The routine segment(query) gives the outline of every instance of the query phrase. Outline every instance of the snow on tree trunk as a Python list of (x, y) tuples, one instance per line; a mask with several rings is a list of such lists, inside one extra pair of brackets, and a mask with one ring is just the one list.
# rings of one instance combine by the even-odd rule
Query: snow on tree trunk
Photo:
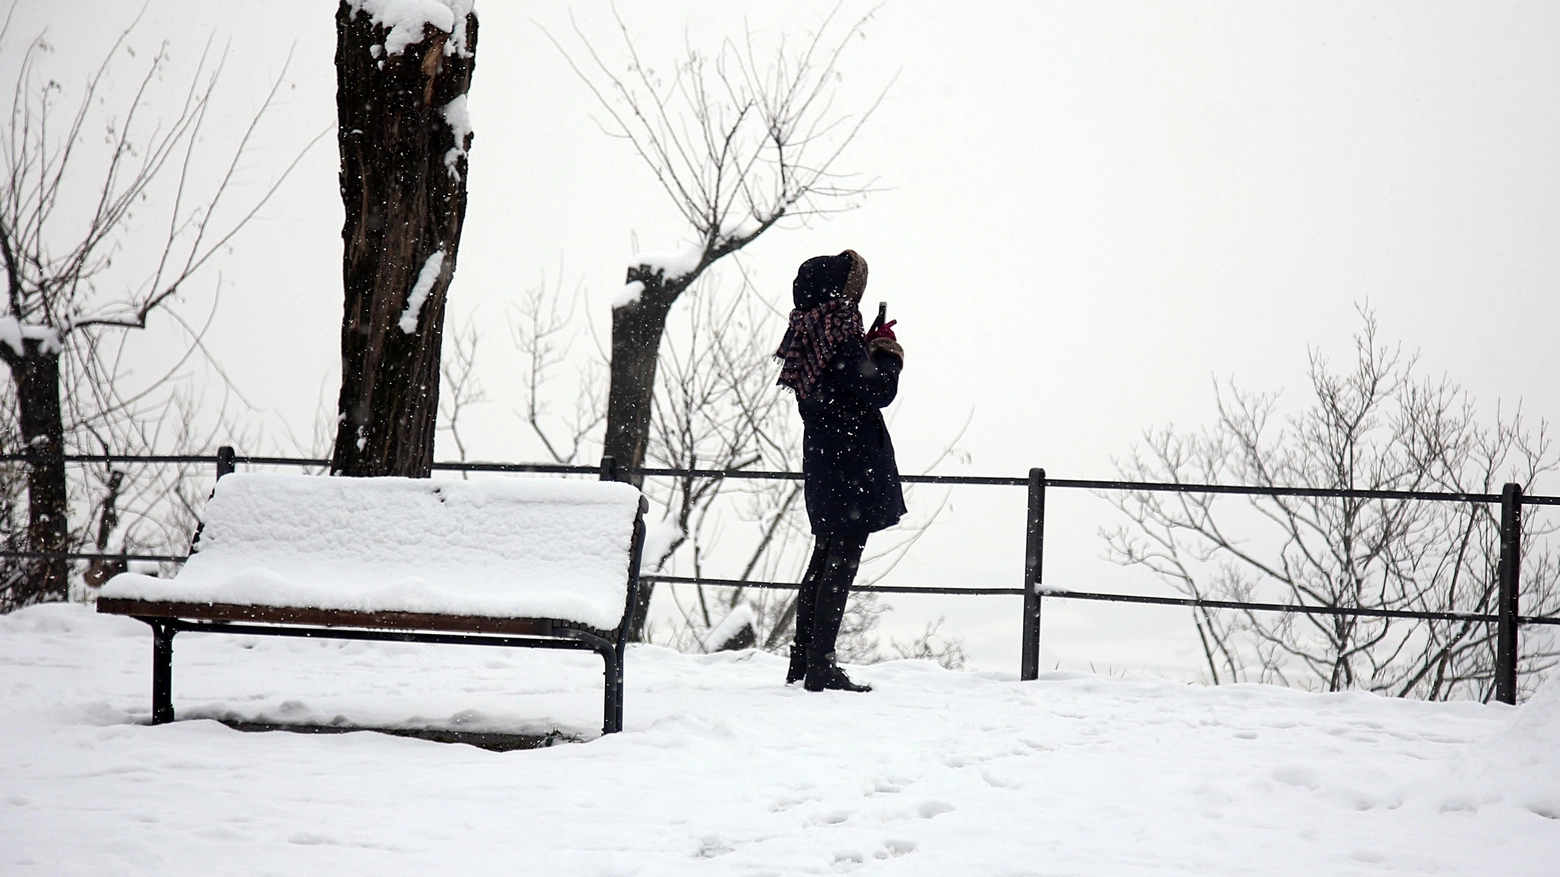
[(473, 138), (465, 104), (475, 61), (477, 23), (469, 0), (424, 0), (414, 3), (379, 0), (342, 0), (337, 12), (338, 142), (341, 159), (340, 188), (345, 209), (343, 274), (345, 298), (342, 332), (342, 379), (332, 473), (353, 476), (397, 475), (425, 478), (431, 471), (437, 413), (443, 321), (448, 286), (454, 271), (466, 202), (467, 151)]

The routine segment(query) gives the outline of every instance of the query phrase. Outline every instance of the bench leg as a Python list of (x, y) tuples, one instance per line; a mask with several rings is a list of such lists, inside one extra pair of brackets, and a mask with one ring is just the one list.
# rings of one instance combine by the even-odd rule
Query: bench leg
[(598, 650), (604, 661), (604, 710), (603, 735), (622, 731), (623, 713), (623, 656), (616, 647), (606, 647)]
[(172, 700), (172, 669), (173, 639), (176, 632), (172, 625), (163, 621), (148, 621), (153, 630), (152, 696), (152, 725), (174, 722), (175, 715)]

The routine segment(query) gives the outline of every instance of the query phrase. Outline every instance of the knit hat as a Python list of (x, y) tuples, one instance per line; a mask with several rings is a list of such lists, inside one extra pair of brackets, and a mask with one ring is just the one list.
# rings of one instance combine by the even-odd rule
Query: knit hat
[(814, 257), (803, 262), (793, 282), (793, 306), (799, 310), (809, 310), (825, 302), (838, 297), (843, 293), (852, 265), (852, 258), (849, 250), (837, 255)]

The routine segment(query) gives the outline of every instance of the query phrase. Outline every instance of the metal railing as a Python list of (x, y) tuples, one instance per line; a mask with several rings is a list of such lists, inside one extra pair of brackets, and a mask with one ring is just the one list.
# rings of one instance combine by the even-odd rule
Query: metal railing
[[(1027, 477), (987, 476), (901, 475), (901, 481), (913, 484), (1025, 487), (1028, 495), (1022, 587), (945, 587), (862, 585), (852, 589), (866, 592), (938, 595), (999, 595), (1023, 597), (1020, 677), (1026, 681), (1039, 677), (1042, 601), (1049, 598), (1297, 614), (1472, 622), (1496, 625), (1495, 698), (1508, 705), (1516, 703), (1520, 628), (1524, 625), (1560, 625), (1560, 617), (1520, 615), (1521, 520), (1523, 506), (1560, 505), (1560, 496), (1525, 495), (1520, 484), (1507, 483), (1500, 494), (1453, 492), (1337, 489), (1048, 478), (1043, 468), (1032, 468)], [(1164, 492), (1501, 504), (1497, 608), (1495, 613), (1419, 611), (1254, 602), (1089, 592), (1044, 587), (1042, 576), (1046, 493), (1050, 488), (1098, 491)], [(433, 470), (447, 472), (582, 475), (617, 481), (633, 477), (685, 477), (742, 480), (803, 480), (798, 472), (705, 469), (625, 468), (607, 456), (599, 466), (488, 462), (434, 462)], [(66, 455), (67, 463), (182, 464), (214, 465), (218, 478), (243, 465), (326, 467), (330, 460), (242, 454), (225, 445), (214, 455)], [(115, 553), (4, 551), (0, 556), (36, 558), (41, 557), (117, 561), (182, 562), (188, 556)], [(642, 574), (644, 582), (796, 590), (798, 583)], [(36, 461), (33, 455), (0, 455), (0, 462)]]

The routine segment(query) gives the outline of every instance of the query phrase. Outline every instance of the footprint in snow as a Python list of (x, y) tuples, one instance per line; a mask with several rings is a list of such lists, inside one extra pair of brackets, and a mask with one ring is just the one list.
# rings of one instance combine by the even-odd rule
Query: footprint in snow
[(982, 779), (991, 787), (1015, 790), (1022, 788), (1023, 784), (1022, 780), (1008, 772), (987, 768), (982, 771)]
[(866, 856), (862, 853), (854, 850), (840, 850), (833, 853), (832, 865), (838, 870), (845, 871), (854, 870), (864, 864)]
[(884, 859), (895, 858), (907, 855), (916, 849), (916, 842), (908, 839), (890, 839), (884, 841), (881, 849), (873, 854), (876, 859)]
[(942, 814), (950, 812), (956, 809), (952, 803), (939, 800), (930, 800), (917, 805), (913, 813), (920, 818), (930, 819)]
[(734, 847), (728, 844), (717, 835), (707, 835), (700, 839), (700, 845), (696, 853), (698, 858), (713, 858), (727, 854), (734, 851)]
[(1318, 788), (1318, 782), (1315, 773), (1311, 768), (1299, 765), (1282, 765), (1273, 769), (1270, 774), (1275, 780), (1289, 785), (1298, 786), (1313, 790)]

